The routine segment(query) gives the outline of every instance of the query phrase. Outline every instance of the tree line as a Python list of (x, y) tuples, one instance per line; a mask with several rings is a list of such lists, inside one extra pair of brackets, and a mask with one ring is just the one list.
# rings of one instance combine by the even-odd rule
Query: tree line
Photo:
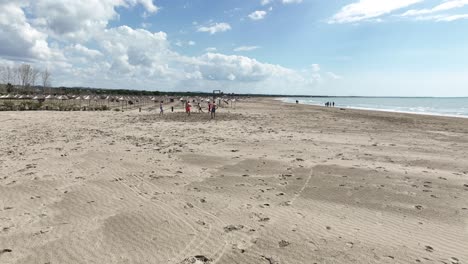
[(0, 66), (0, 82), (6, 86), (6, 93), (16, 92), (29, 93), (34, 93), (37, 87), (41, 87), (44, 93), (46, 88), (51, 86), (51, 72), (47, 68), (42, 70), (34, 67), (29, 64), (23, 64), (16, 66)]

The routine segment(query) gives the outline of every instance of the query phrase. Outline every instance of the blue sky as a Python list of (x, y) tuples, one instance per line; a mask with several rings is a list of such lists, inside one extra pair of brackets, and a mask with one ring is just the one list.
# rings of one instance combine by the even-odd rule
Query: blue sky
[(221, 88), (227, 92), (293, 94), (396, 96), (468, 96), (468, 0), (246, 0), (242, 1), (226, 0), (211, 1), (203, 0), (62, 0), (12, 1), (0, 0), (0, 65), (13, 67), (26, 62), (40, 69), (52, 70), (54, 85), (160, 90), (195, 91), (208, 91)]

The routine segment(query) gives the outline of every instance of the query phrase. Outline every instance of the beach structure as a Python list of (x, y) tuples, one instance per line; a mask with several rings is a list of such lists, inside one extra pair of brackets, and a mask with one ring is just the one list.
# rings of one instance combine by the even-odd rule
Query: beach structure
[[(8, 109), (13, 110), (65, 110), (70, 111), (85, 110), (83, 111), (94, 110), (105, 110), (116, 109), (124, 110), (137, 108), (163, 100), (163, 98), (152, 96), (129, 96), (99, 95), (87, 94), (83, 95), (65, 94), (53, 95), (55, 94), (38, 94), (34, 95), (26, 94), (7, 94), (0, 96), (0, 107), (5, 102), (10, 102), (6, 108), (2, 106), (2, 110)], [(20, 107), (15, 107), (15, 105), (23, 105)]]

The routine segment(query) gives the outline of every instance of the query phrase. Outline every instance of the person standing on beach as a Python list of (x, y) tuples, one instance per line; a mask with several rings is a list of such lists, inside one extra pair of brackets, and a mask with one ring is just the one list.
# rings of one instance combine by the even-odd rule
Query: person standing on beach
[(200, 103), (198, 103), (198, 111), (199, 113), (203, 113), (202, 107)]
[(191, 106), (188, 100), (186, 103), (186, 107), (185, 105), (186, 109), (187, 116), (188, 114), (190, 117), (191, 107)]
[(332, 102), (332, 106), (335, 107), (335, 102)]
[(208, 113), (211, 113), (211, 108), (212, 106), (210, 101), (208, 101)]
[(161, 100), (160, 105), (160, 115), (163, 115), (164, 110), (163, 109), (163, 103)]
[(211, 112), (210, 110), (211, 115), (211, 119), (214, 119), (215, 118), (215, 114), (216, 112), (217, 106), (214, 100), (213, 103), (211, 106)]

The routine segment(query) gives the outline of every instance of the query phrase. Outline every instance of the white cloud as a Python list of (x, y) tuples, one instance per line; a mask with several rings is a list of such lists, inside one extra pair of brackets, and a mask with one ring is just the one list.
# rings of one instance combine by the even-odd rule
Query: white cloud
[(439, 21), (449, 22), (462, 19), (468, 19), (468, 14), (463, 14), (459, 15), (448, 15), (444, 17), (442, 17), (436, 20)]
[(247, 51), (251, 51), (261, 48), (258, 46), (242, 46), (235, 48), (234, 51), (239, 52)]
[(145, 8), (145, 12), (154, 13), (158, 11), (158, 7), (153, 4), (152, 0), (83, 0), (79, 1), (71, 0), (63, 0), (59, 1), (53, 0), (37, 0), (31, 2), (30, 6), (36, 16), (41, 20), (48, 30), (48, 33), (57, 38), (64, 38), (77, 41), (86, 41), (93, 35), (105, 28), (110, 20), (119, 18), (115, 8), (120, 7), (131, 7), (140, 4)]
[[(118, 17), (116, 6), (130, 7), (146, 2), (133, 0), (107, 0), (99, 1), (85, 0), (94, 4), (94, 8), (81, 7), (72, 1), (59, 1), (46, 0), (9, 2), (5, 0), (0, 0), (0, 7), (2, 11), (0, 18), (0, 62), (10, 65), (13, 60), (27, 60), (36, 67), (50, 69), (54, 77), (54, 85), (163, 90), (178, 90), (182, 89), (207, 91), (221, 87), (226, 91), (239, 92), (260, 92), (283, 93), (291, 92), (289, 87), (296, 87), (298, 93), (311, 93), (310, 89), (316, 84), (316, 80), (309, 74), (277, 65), (261, 62), (245, 56), (232, 56), (216, 53), (213, 47), (207, 49), (207, 53), (199, 57), (184, 56), (173, 50), (174, 45), (196, 45), (194, 41), (169, 42), (166, 32), (154, 32), (144, 29), (138, 29), (127, 26), (109, 27), (109, 21)], [(213, 23), (197, 28), (202, 32), (215, 33), (230, 30), (230, 25), (226, 23)], [(236, 51), (247, 51), (260, 48), (256, 46), (236, 47)], [(148, 1), (145, 8), (148, 13), (158, 11), (150, 7)], [(66, 17), (59, 13), (60, 9), (74, 21), (66, 21)], [(267, 92), (264, 87), (269, 87)]]
[(417, 10), (415, 9), (409, 10), (402, 14), (402, 16), (412, 16), (423, 15), (432, 14), (437, 12), (446, 11), (463, 7), (463, 6), (468, 5), (468, 0), (449, 0), (447, 1), (442, 3), (430, 9), (421, 9)]
[(150, 23), (143, 22), (142, 24), (141, 22), (141, 27), (146, 29), (152, 26), (152, 24)]
[(457, 20), (466, 19), (468, 18), (468, 14), (456, 14), (442, 13), (444, 12), (464, 7), (464, 6), (468, 5), (468, 0), (447, 0), (442, 3), (431, 8), (419, 9), (415, 9), (409, 10), (400, 15), (402, 17), (412, 17), (416, 20), (430, 20), (438, 22), (451, 22)]
[(198, 58), (198, 66), (200, 71), (205, 78), (211, 80), (232, 80), (233, 75), (237, 81), (244, 82), (254, 82), (263, 81), (271, 77), (280, 77), (283, 75), (294, 75), (294, 71), (288, 69), (280, 66), (265, 63), (261, 63), (254, 59), (243, 56), (217, 54), (213, 53), (208, 53)]
[(342, 77), (332, 72), (327, 72), (327, 75), (331, 78), (337, 80), (342, 79)]
[(204, 50), (207, 52), (216, 52), (217, 50), (217, 48), (213, 47), (209, 47)]
[(113, 63), (117, 63), (121, 67), (127, 64), (128, 68), (134, 67), (146, 67), (150, 68), (158, 63), (164, 63), (165, 58), (172, 53), (169, 48), (169, 43), (167, 40), (167, 35), (163, 32), (152, 33), (143, 29), (133, 29), (127, 26), (122, 26), (104, 30), (100, 35), (96, 37), (96, 41), (109, 56), (111, 58), (119, 58)]
[(196, 44), (196, 42), (191, 40), (186, 42), (178, 40), (175, 43), (174, 41), (174, 45), (179, 46), (177, 47), (191, 46), (195, 46)]
[(311, 67), (313, 72), (319, 72), (320, 70), (320, 65), (318, 64), (312, 64)]
[(97, 1), (85, 3), (81, 3), (80, 1), (66, 1), (38, 0), (34, 7), (35, 13), (38, 17), (42, 18), (49, 31), (48, 33), (55, 35), (57, 37), (66, 37), (77, 40), (78, 39), (83, 40), (88, 38), (88, 37), (94, 29), (99, 30), (106, 27), (108, 21), (118, 16), (114, 9), (115, 5), (109, 1)]
[(302, 3), (302, 0), (282, 0), (282, 3), (285, 4), (300, 3)]
[(377, 18), (383, 15), (388, 14), (400, 9), (408, 7), (415, 4), (424, 1), (422, 0), (362, 0), (345, 6), (329, 20), (329, 23), (350, 23), (373, 19)]
[(72, 45), (65, 48), (65, 50), (79, 55), (89, 57), (94, 58), (104, 55), (99, 51), (94, 49), (90, 49), (80, 44), (74, 44), (76, 45)]
[(445, 14), (443, 15), (430, 15), (416, 16), (415, 19), (420, 21), (431, 20), (437, 22), (450, 22), (458, 20), (467, 19), (468, 19), (468, 14), (464, 14), (452, 15)]
[(262, 10), (259, 10), (255, 11), (248, 15), (248, 17), (252, 20), (259, 20), (264, 19), (267, 14), (267, 12)]
[(160, 9), (155, 4), (154, 6), (153, 0), (127, 0), (127, 2), (134, 4), (132, 5), (141, 4), (148, 12), (155, 13)]
[(53, 51), (49, 46), (47, 40), (47, 35), (33, 27), (27, 19), (22, 7), (23, 6), (21, 2), (12, 2), (2, 1), (0, 5), (1, 14), (0, 19), (0, 54), (6, 54), (10, 57), (19, 58), (25, 58), (46, 59), (52, 56), (61, 56), (57, 51)]
[(213, 35), (219, 32), (224, 32), (230, 30), (231, 30), (231, 26), (227, 23), (213, 23), (207, 26), (202, 26), (198, 27), (197, 31), (200, 32), (207, 32)]
[[(303, 0), (281, 0), (279, 1), (283, 4), (298, 4), (303, 2)], [(261, 2), (260, 2), (262, 6), (269, 5), (267, 4), (271, 4), (275, 1), (273, 0), (261, 0)]]

